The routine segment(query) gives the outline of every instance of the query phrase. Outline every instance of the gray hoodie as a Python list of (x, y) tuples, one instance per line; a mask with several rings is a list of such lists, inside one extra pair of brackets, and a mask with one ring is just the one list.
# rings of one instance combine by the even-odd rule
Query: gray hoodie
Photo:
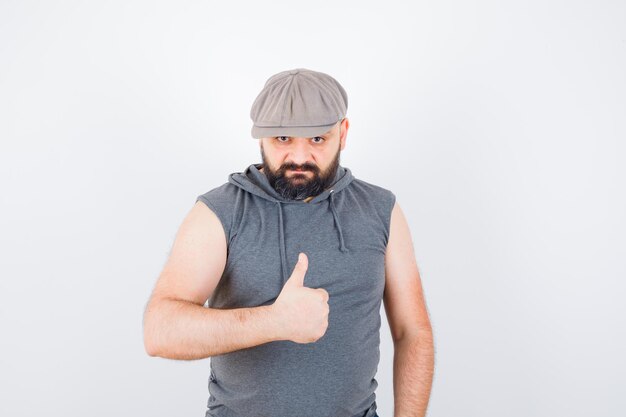
[(226, 183), (197, 197), (216, 213), (223, 226), (228, 244), (227, 261), (222, 277), (209, 301), (209, 307), (224, 309), (270, 305), (275, 301), (294, 268), (299, 251), (307, 254), (309, 263), (303, 285), (313, 288), (324, 288), (329, 294), (329, 324), (325, 334), (314, 343), (301, 344), (290, 341), (276, 341), (211, 357), (207, 417), (373, 417), (376, 413), (376, 374), (379, 361), (380, 308), (385, 284), (384, 256), (389, 234), (390, 219), (396, 196), (391, 191), (352, 177), (350, 169), (339, 166), (333, 185), (307, 202), (282, 198), (259, 169), (263, 164), (252, 164), (244, 171), (230, 174)]

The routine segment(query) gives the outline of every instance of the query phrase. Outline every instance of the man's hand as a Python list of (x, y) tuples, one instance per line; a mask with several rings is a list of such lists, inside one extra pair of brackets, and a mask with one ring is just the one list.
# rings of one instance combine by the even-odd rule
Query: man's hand
[(272, 305), (275, 315), (284, 339), (299, 343), (308, 343), (315, 342), (325, 334), (328, 324), (329, 307), (328, 303), (329, 295), (324, 288), (309, 288), (304, 286), (304, 279), (308, 266), (308, 257), (303, 253), (299, 253), (299, 259), (291, 275), (284, 285), (277, 299)]

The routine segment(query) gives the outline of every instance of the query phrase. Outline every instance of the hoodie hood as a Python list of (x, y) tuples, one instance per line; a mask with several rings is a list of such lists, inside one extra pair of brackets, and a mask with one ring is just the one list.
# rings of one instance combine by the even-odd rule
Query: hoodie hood
[(276, 204), (279, 227), (279, 244), (283, 282), (287, 280), (289, 276), (286, 259), (285, 234), (284, 236), (283, 204), (303, 204), (305, 205), (322, 204), (326, 205), (333, 217), (340, 249), (343, 253), (349, 251), (345, 244), (338, 214), (334, 204), (334, 195), (344, 189), (352, 182), (354, 178), (349, 168), (338, 166), (334, 180), (331, 185), (321, 193), (311, 199), (308, 203), (302, 200), (292, 200), (284, 198), (272, 187), (264, 173), (258, 170), (264, 165), (260, 163), (256, 164), (252, 164), (243, 172), (238, 172), (230, 174), (227, 181), (248, 192)]

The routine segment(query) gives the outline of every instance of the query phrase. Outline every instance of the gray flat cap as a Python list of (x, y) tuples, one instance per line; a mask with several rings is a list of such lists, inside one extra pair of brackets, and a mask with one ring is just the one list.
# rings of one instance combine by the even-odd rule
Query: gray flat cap
[(302, 68), (299, 68), (278, 73), (270, 77), (253, 103), (250, 114), (253, 124), (251, 132), (253, 138), (257, 139), (276, 136), (311, 137), (323, 134), (330, 130), (336, 123), (344, 118), (346, 114), (348, 101), (346, 91), (334, 78), (324, 73)]

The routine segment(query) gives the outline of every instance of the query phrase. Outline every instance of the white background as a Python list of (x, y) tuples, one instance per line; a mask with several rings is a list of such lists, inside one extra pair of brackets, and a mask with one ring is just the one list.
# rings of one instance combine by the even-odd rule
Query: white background
[[(339, 2), (83, 1), (0, 1), (0, 414), (4, 416), (204, 416), (210, 360), (176, 361), (149, 357), (143, 349), (142, 317), (145, 304), (170, 250), (178, 226), (199, 195), (227, 181), (227, 175), (260, 161), (258, 142), (250, 137), (249, 108), (269, 75), (302, 66), (331, 74), (348, 90), (350, 129), (341, 161), (358, 178), (391, 189), (408, 217), (435, 335), (437, 365), (428, 416), (533, 417), (623, 416), (626, 411), (625, 213), (626, 3), (618, 1)], [(393, 416), (392, 365), (393, 347), (383, 309), (377, 400), (379, 416)]]

